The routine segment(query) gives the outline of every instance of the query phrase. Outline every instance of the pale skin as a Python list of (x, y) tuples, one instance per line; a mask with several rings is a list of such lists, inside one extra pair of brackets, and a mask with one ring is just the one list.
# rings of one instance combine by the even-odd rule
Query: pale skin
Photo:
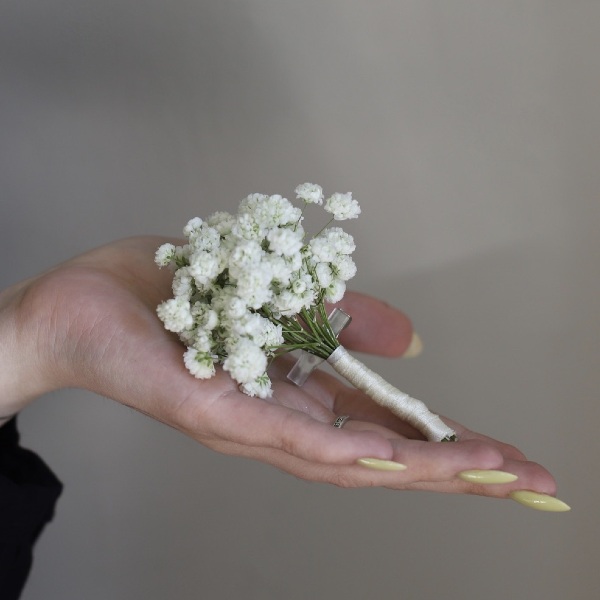
[[(507, 498), (513, 490), (531, 490), (542, 495), (542, 505), (556, 493), (556, 483), (547, 469), (527, 460), (517, 448), (471, 431), (449, 419), (443, 419), (459, 433), (459, 443), (425, 442), (416, 431), (372, 402), (366, 396), (319, 370), (300, 388), (285, 379), (291, 365), (290, 358), (277, 358), (271, 369), (274, 393), (268, 401), (239, 393), (236, 383), (221, 369), (212, 380), (196, 380), (185, 369), (182, 358), (184, 348), (174, 335), (166, 331), (156, 315), (156, 305), (170, 296), (171, 272), (157, 267), (152, 260), (157, 247), (166, 241), (181, 242), (152, 236), (125, 239), (88, 252), (31, 279), (12, 286), (0, 294), (0, 417), (12, 415), (46, 392), (67, 387), (83, 388), (116, 400), (174, 428), (215, 451), (259, 460), (300, 478), (347, 487), (383, 486), (399, 490), (413, 489)], [(347, 349), (399, 358), (409, 346), (413, 334), (410, 321), (403, 313), (371, 297), (349, 292), (340, 306), (353, 317), (352, 325), (339, 338)], [(507, 483), (484, 484), (461, 480), (458, 474), (470, 470), (496, 470), (516, 475), (518, 480)], [(337, 415), (352, 416), (342, 430), (331, 426)], [(370, 467), (356, 462), (363, 458), (376, 459)], [(402, 471), (394, 468), (395, 462), (407, 466)]]

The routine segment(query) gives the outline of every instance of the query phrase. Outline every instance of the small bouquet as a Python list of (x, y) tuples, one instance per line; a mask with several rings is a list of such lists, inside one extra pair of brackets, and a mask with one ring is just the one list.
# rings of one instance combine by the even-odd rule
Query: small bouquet
[(347, 281), (355, 275), (356, 267), (351, 255), (356, 247), (352, 236), (330, 223), (358, 217), (362, 209), (350, 193), (336, 193), (324, 201), (323, 189), (316, 184), (306, 183), (295, 188), (296, 196), (305, 206), (312, 204), (321, 205), (330, 216), (329, 223), (318, 233), (308, 239), (304, 230), (302, 210), (280, 195), (251, 194), (242, 201), (236, 215), (218, 211), (206, 219), (192, 218), (182, 231), (189, 242), (182, 246), (163, 244), (157, 250), (155, 260), (160, 267), (170, 266), (174, 271), (172, 287), (174, 297), (160, 304), (156, 312), (167, 330), (177, 333), (187, 348), (183, 357), (185, 365), (192, 375), (201, 379), (213, 377), (217, 363), (238, 383), (242, 392), (251, 396), (268, 397), (272, 394), (271, 383), (267, 370), (270, 361), (281, 354), (295, 350), (302, 350), (329, 363), (335, 371), (374, 400), (411, 424), (431, 441), (451, 441), (456, 439), (455, 432), (421, 402), (401, 392), (350, 354), (340, 345), (324, 304), (340, 302), (345, 292)]

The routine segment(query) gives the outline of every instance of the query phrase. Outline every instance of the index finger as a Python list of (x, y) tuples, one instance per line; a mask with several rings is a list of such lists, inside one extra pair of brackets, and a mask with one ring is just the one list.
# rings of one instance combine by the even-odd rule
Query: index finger
[(353, 318), (350, 326), (340, 334), (340, 342), (349, 348), (357, 351), (390, 357), (397, 357), (405, 353), (411, 342), (413, 335), (413, 328), (410, 320), (403, 312), (376, 298), (361, 293), (348, 291), (340, 302), (335, 305), (348, 313)]

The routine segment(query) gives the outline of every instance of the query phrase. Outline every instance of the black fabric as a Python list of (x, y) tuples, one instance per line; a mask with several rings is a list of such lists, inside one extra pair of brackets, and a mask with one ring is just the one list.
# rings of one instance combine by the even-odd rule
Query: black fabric
[(33, 452), (19, 446), (19, 436), (15, 417), (8, 422), (0, 428), (0, 597), (4, 600), (16, 600), (20, 596), (31, 567), (33, 547), (43, 528), (53, 517), (55, 504), (62, 490), (62, 484), (43, 461)]

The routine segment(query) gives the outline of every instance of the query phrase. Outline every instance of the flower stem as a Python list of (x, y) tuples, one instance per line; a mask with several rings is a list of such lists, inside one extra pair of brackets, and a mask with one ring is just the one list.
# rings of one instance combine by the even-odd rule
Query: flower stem
[(430, 412), (426, 405), (421, 401), (411, 397), (394, 387), (360, 361), (347, 352), (343, 346), (339, 346), (327, 360), (334, 370), (371, 398), (378, 404), (389, 409), (392, 413), (406, 421), (418, 430), (430, 441), (456, 441), (457, 437), (455, 432), (449, 427), (436, 415)]

